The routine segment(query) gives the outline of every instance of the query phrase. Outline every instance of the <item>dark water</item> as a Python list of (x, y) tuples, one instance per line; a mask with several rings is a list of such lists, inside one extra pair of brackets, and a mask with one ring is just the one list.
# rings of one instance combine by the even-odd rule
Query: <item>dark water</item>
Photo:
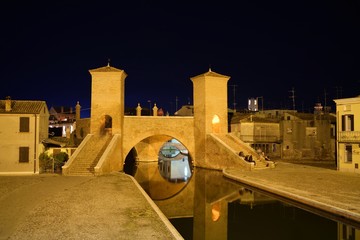
[(168, 218), (185, 239), (245, 239), (304, 240), (312, 239), (317, 240), (324, 239), (328, 240), (337, 239), (351, 240), (360, 239), (360, 231), (357, 226), (339, 221), (337, 217), (308, 208), (287, 201), (276, 199), (272, 195), (252, 189), (223, 177), (221, 172), (203, 169), (193, 168), (183, 158), (183, 162), (166, 162), (138, 163), (131, 173)]

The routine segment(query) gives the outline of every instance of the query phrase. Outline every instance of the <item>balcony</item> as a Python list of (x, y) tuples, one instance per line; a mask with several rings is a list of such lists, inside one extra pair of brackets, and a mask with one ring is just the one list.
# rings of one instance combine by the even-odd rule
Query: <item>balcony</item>
[(279, 136), (271, 135), (240, 135), (240, 139), (245, 142), (260, 143), (276, 143), (280, 142), (280, 138)]
[(360, 143), (360, 131), (341, 131), (340, 133), (339, 131), (338, 141), (341, 142), (347, 142), (351, 143), (355, 142), (356, 143)]

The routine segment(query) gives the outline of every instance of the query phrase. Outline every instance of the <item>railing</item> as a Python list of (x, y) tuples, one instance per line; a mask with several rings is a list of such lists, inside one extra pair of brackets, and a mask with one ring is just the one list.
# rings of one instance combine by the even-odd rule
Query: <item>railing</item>
[(280, 141), (280, 137), (275, 135), (240, 135), (240, 139), (245, 142), (276, 142)]
[(341, 131), (340, 133), (339, 131), (338, 141), (343, 142), (360, 142), (360, 131)]

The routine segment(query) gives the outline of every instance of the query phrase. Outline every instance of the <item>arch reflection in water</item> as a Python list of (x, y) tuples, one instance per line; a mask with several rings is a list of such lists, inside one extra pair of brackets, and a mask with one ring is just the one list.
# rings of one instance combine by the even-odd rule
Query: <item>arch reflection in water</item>
[(186, 182), (191, 176), (191, 168), (187, 149), (178, 141), (176, 139), (172, 139), (165, 143), (161, 148), (159, 152), (158, 165), (159, 170), (162, 177), (171, 182)]
[(136, 167), (126, 167), (135, 171), (127, 172), (127, 173), (133, 176), (136, 180), (153, 200), (162, 200), (171, 198), (178, 194), (183, 190), (190, 180), (192, 176), (192, 165), (188, 151), (179, 141), (172, 139), (163, 144), (159, 151), (157, 160), (151, 161), (141, 161), (141, 159), (134, 160)]

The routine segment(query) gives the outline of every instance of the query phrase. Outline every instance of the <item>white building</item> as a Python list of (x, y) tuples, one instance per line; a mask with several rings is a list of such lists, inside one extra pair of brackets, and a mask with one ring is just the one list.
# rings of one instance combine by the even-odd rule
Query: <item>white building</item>
[(360, 173), (360, 109), (360, 95), (354, 98), (350, 98), (338, 99), (334, 100), (336, 104), (337, 128), (337, 163), (339, 171)]
[(12, 100), (8, 96), (6, 100), (0, 100), (0, 174), (28, 174), (39, 173), (39, 156), (43, 149), (42, 141), (48, 137), (49, 115), (48, 109), (46, 103), (43, 101), (34, 101)]

